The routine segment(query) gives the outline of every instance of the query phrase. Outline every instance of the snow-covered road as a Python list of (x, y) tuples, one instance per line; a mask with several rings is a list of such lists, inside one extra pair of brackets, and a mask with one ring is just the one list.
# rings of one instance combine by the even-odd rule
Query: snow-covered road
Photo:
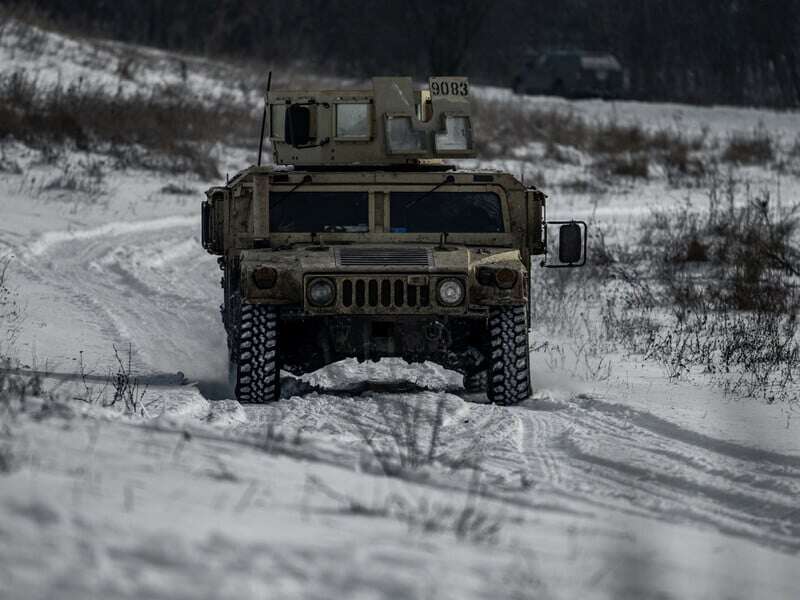
[[(415, 414), (419, 448), (434, 459), (402, 470), (404, 479), (420, 493), (450, 498), (469, 492), (478, 472), (483, 496), (494, 508), (529, 523), (507, 539), (541, 549), (531, 536), (571, 536), (577, 547), (587, 548), (589, 562), (625, 554), (636, 554), (647, 529), (658, 531), (659, 540), (641, 559), (649, 570), (674, 567), (673, 537), (694, 530), (694, 544), (708, 544), (739, 557), (756, 551), (795, 560), (800, 547), (800, 451), (792, 445), (793, 433), (777, 436), (783, 443), (759, 443), (758, 436), (710, 431), (685, 404), (693, 393), (691, 385), (672, 385), (667, 393), (652, 388), (650, 407), (636, 382), (608, 383), (601, 389), (550, 369), (544, 357), (534, 352), (535, 392), (531, 399), (516, 407), (497, 407), (459, 392), (460, 378), (432, 364), (408, 365), (399, 360), (363, 365), (348, 360), (294, 382), (297, 390), (310, 389), (268, 406), (241, 406), (232, 400), (206, 398), (194, 386), (154, 387), (146, 395), (150, 422), (209, 435), (224, 454), (278, 440), (298, 440), (297, 452), (312, 474), (328, 464), (371, 481), (382, 468), (366, 438), (381, 446)], [(4, 241), (15, 256), (13, 279), (26, 305), (27, 319), (18, 345), (57, 370), (69, 370), (81, 350), (86, 364), (99, 374), (112, 365), (111, 345), (133, 348), (135, 370), (146, 376), (182, 371), (190, 378), (224, 391), (225, 347), (218, 311), (220, 294), (216, 261), (202, 251), (196, 238), (197, 219), (191, 206), (140, 205), (128, 218), (104, 219), (107, 214), (125, 217), (128, 206), (121, 204), (89, 214), (82, 224), (62, 218), (57, 210), (36, 222), (40, 230), (20, 235), (27, 217), (19, 212), (0, 227)], [(707, 422), (723, 422), (714, 415), (733, 412), (747, 419), (753, 406), (725, 404), (717, 394), (694, 390)], [(776, 581), (775, 598), (800, 594), (800, 583), (787, 589), (781, 561), (760, 563), (747, 579)], [(365, 483), (354, 483), (326, 472), (327, 483), (350, 494)], [(428, 445), (437, 410), (441, 410), (441, 426), (433, 452)], [(599, 597), (612, 597), (621, 589), (616, 578), (598, 592)], [(717, 570), (703, 571), (706, 591), (719, 584)], [(738, 558), (726, 564), (723, 574), (749, 568)]]

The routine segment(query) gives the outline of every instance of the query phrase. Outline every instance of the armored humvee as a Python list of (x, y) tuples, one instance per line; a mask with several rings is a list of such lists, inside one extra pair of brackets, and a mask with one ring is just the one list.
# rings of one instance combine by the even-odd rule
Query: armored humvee
[[(508, 173), (460, 168), (442, 162), (443, 158), (460, 159), (474, 156), (469, 83), (464, 77), (431, 78), (428, 89), (415, 89), (410, 78), (372, 78), (372, 88), (358, 91), (268, 91), (265, 107), (275, 166), (251, 166), (223, 185), (209, 189), (202, 210), (202, 244), (208, 252), (219, 256), (224, 294), (221, 312), (227, 335), (232, 379), (239, 402), (268, 402), (278, 400), (281, 369), (297, 374), (314, 370), (348, 356), (367, 361), (395, 355), (410, 361), (432, 360), (463, 374), (467, 391), (485, 391), (492, 402), (510, 405), (530, 396), (528, 333), (530, 318), (528, 303), (532, 255), (544, 255), (548, 248), (544, 193), (523, 184)], [(577, 266), (585, 262), (585, 223), (560, 222), (557, 266)]]

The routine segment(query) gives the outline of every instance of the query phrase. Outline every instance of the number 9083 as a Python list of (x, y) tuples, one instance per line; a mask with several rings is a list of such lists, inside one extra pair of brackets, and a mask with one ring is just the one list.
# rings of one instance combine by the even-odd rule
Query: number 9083
[(430, 91), (432, 96), (469, 96), (469, 85), (467, 79), (430, 79)]

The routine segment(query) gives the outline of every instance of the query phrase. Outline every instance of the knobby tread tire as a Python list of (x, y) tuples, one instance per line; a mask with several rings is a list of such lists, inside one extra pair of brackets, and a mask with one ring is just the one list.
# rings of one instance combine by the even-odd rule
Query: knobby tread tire
[(237, 332), (236, 373), (235, 392), (238, 401), (242, 403), (265, 403), (277, 401), (279, 397), (279, 379), (280, 369), (278, 359), (278, 315), (277, 308), (273, 306), (243, 304), (241, 304)]
[(494, 307), (490, 312), (488, 327), (489, 331), (488, 377), (487, 392), (488, 399), (495, 404), (510, 405), (523, 401), (530, 396), (530, 358), (529, 351), (526, 306)]
[(486, 370), (464, 375), (463, 379), (463, 386), (466, 393), (481, 393), (486, 391), (487, 388), (488, 374)]

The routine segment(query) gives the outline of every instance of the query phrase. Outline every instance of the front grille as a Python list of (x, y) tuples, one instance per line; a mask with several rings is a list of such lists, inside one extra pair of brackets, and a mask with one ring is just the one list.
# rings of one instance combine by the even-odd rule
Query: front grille
[(426, 248), (413, 248), (395, 247), (373, 248), (344, 247), (335, 249), (337, 266), (398, 266), (431, 267), (433, 263), (431, 250)]
[(409, 284), (406, 277), (353, 277), (339, 279), (338, 284), (342, 307), (350, 309), (395, 309), (429, 307), (431, 302), (430, 284), (414, 285)]

